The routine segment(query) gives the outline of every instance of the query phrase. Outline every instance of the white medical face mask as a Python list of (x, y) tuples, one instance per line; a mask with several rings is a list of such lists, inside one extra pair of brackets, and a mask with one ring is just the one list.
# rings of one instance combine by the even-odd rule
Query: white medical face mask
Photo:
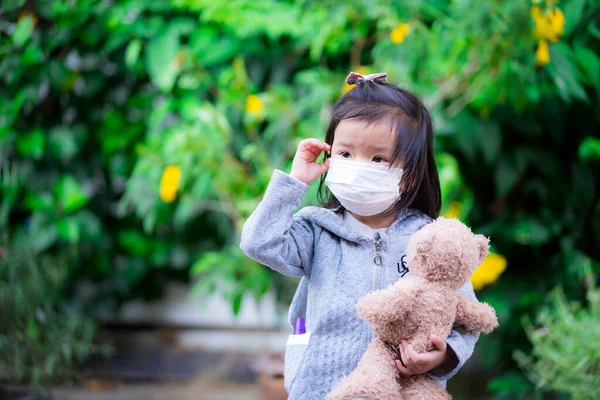
[(379, 214), (386, 210), (400, 198), (399, 184), (403, 173), (403, 169), (380, 166), (362, 162), (340, 159), (331, 159), (325, 183), (333, 194), (344, 207), (351, 212), (363, 216), (370, 216)]

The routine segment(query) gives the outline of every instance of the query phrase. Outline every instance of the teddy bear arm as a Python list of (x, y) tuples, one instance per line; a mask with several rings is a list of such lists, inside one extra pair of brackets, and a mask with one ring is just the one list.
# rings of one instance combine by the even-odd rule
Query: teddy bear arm
[(458, 299), (456, 317), (455, 323), (464, 326), (468, 331), (475, 332), (481, 332), (488, 333), (498, 326), (498, 320), (495, 311), (492, 307), (485, 303), (476, 302), (468, 300), (466, 297), (459, 295)]
[(367, 322), (376, 323), (384, 323), (393, 320), (397, 321), (402, 319), (403, 317), (410, 308), (411, 301), (416, 293), (416, 288), (407, 287), (402, 290), (398, 290), (395, 286), (389, 288), (372, 292), (362, 296), (357, 303), (357, 310), (360, 317)]

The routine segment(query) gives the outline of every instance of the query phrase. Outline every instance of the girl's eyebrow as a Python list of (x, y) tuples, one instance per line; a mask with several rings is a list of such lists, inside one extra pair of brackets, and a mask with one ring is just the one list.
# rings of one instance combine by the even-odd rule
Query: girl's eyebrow
[(349, 148), (353, 148), (355, 146), (352, 144), (347, 142), (340, 141), (340, 142), (336, 143), (340, 146)]
[[(370, 144), (372, 145), (368, 145), (369, 148), (374, 151), (384, 153), (390, 150), (390, 146)], [(340, 141), (336, 143), (341, 147), (348, 148), (354, 148), (353, 144), (349, 142)]]
[(389, 150), (390, 150), (390, 148), (389, 146), (377, 145), (370, 145), (371, 149), (376, 151), (379, 152), (385, 152)]

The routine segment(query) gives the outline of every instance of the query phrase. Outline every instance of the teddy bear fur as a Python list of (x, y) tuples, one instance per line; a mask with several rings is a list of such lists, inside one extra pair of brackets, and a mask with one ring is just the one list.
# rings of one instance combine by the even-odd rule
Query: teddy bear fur
[(390, 343), (398, 348), (402, 340), (407, 340), (418, 354), (425, 352), (430, 348), (430, 335), (434, 334), (443, 338), (448, 337), (454, 324), (461, 325), (469, 331), (490, 333), (499, 324), (493, 308), (484, 303), (470, 301), (455, 292), (463, 286), (488, 254), (489, 241), (486, 237), (472, 233), (470, 229), (458, 220), (440, 217), (422, 228), (411, 237), (407, 245), (407, 256), (411, 274), (388, 287), (362, 296), (357, 303), (358, 314), (364, 320), (371, 323), (376, 334), (354, 371), (340, 382), (327, 396), (327, 400), (368, 399), (377, 400), (421, 399), (425, 400), (452, 399), (449, 394), (427, 375), (401, 376), (393, 362), (397, 357), (389, 347)]

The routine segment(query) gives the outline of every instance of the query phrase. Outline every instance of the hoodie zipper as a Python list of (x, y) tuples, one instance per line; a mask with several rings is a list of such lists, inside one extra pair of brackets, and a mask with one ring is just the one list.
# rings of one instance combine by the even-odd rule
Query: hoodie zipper
[(380, 289), (383, 265), (382, 254), (382, 246), (381, 237), (379, 233), (375, 233), (374, 238), (374, 245), (375, 251), (373, 259), (372, 282), (372, 291)]

